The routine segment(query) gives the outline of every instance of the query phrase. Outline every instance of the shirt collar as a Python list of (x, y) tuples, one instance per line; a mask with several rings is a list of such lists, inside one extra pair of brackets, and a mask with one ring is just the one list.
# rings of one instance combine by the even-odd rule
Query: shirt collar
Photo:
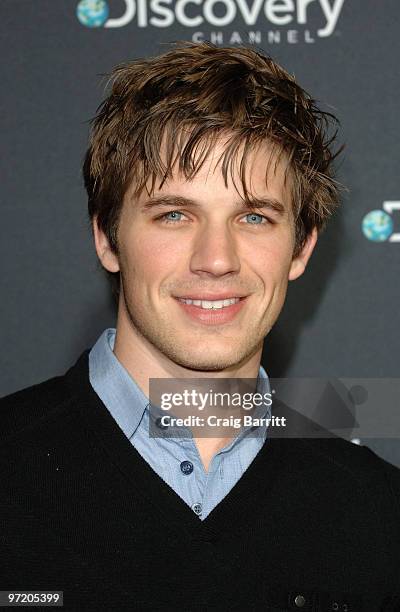
[[(116, 332), (116, 328), (106, 328), (89, 353), (89, 378), (92, 386), (112, 415), (126, 436), (130, 439), (138, 427), (149, 404), (149, 400), (125, 368), (119, 361), (113, 351)], [(257, 390), (261, 393), (270, 393), (269, 379), (264, 368), (260, 364), (258, 376)], [(267, 417), (271, 414), (270, 407), (264, 405), (255, 410), (254, 416)], [(265, 436), (267, 426), (263, 424), (259, 428)]]
[(119, 361), (113, 352), (116, 330), (115, 328), (108, 328), (102, 333), (89, 353), (89, 378), (92, 386), (127, 437), (131, 438), (139, 425), (148, 404), (148, 399), (132, 377)]

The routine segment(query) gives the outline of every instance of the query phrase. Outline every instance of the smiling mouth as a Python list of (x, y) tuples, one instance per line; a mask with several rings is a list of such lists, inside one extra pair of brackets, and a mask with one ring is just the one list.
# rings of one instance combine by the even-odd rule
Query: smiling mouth
[(206, 310), (218, 310), (226, 308), (238, 303), (241, 299), (242, 300), (246, 298), (235, 297), (219, 300), (202, 300), (186, 298), (177, 298), (178, 301), (185, 304), (190, 305)]

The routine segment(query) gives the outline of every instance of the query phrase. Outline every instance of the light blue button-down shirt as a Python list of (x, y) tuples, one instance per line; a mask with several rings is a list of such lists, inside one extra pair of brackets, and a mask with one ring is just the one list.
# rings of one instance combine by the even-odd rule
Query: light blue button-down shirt
[[(267, 431), (265, 422), (256, 428), (242, 428), (229, 444), (215, 453), (206, 472), (193, 438), (187, 437), (172, 438), (168, 437), (150, 437), (149, 432), (150, 417), (149, 400), (117, 358), (113, 352), (116, 330), (110, 327), (103, 332), (89, 353), (89, 376), (91, 385), (119, 426), (135, 448), (160, 477), (183, 499), (203, 521), (234, 486), (254, 459), (265, 442)], [(259, 370), (258, 392), (270, 393), (269, 379), (262, 365)], [(270, 406), (264, 405), (261, 414), (266, 418), (271, 416)]]

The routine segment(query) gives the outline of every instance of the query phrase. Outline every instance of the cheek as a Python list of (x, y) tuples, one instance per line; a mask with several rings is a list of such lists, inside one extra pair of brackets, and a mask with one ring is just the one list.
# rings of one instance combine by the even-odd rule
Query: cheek
[(266, 286), (276, 285), (287, 281), (292, 257), (292, 243), (290, 237), (285, 234), (281, 233), (271, 237), (270, 235), (267, 240), (253, 240), (251, 244), (247, 244), (243, 254), (249, 266), (258, 276), (262, 278)]
[(144, 230), (142, 231), (138, 230), (129, 237), (126, 237), (124, 241), (124, 248), (120, 244), (121, 257), (125, 271), (128, 276), (134, 283), (138, 282), (146, 284), (151, 283), (157, 279), (161, 279), (168, 275), (176, 269), (182, 260), (184, 249), (176, 239), (172, 239), (172, 236), (153, 236), (151, 232)]

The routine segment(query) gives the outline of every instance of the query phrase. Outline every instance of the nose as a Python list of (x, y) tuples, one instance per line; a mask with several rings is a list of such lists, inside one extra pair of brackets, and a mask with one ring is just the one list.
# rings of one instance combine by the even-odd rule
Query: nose
[(190, 264), (191, 272), (203, 276), (223, 276), (229, 274), (240, 272), (240, 259), (237, 250), (235, 239), (229, 227), (224, 224), (217, 224), (214, 222), (202, 227), (194, 241)]

